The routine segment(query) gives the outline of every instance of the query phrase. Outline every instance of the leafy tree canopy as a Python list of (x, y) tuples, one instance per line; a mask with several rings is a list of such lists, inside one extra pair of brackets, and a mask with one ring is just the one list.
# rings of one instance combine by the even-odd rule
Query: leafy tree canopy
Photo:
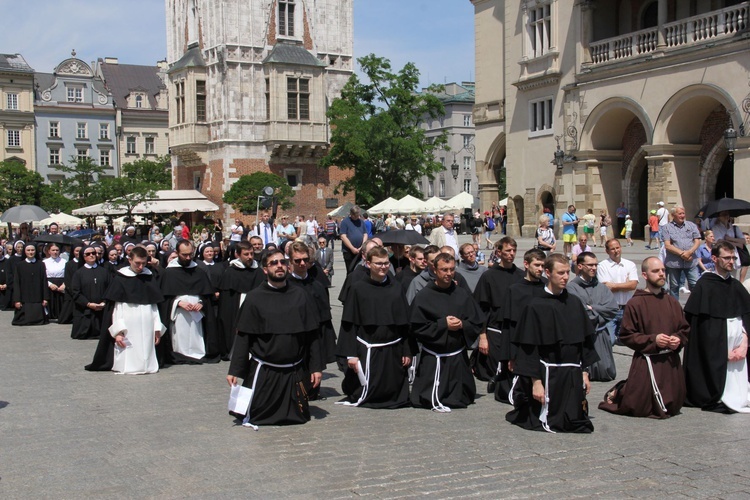
[(25, 204), (40, 205), (45, 188), (42, 176), (36, 172), (28, 170), (22, 163), (15, 161), (4, 161), (0, 163), (0, 210), (4, 211), (14, 206)]
[(421, 197), (415, 182), (425, 174), (431, 179), (445, 167), (434, 158), (436, 150), (447, 150), (447, 134), (444, 132), (436, 137), (428, 137), (420, 125), (427, 120), (436, 119), (445, 115), (444, 106), (436, 95), (444, 91), (443, 86), (431, 85), (426, 92), (419, 92), (419, 71), (413, 63), (408, 63), (394, 74), (389, 60), (370, 54), (357, 60), (369, 82), (361, 82), (356, 74), (352, 76), (342, 90), (341, 97), (333, 101), (327, 113), (331, 126), (331, 144), (328, 154), (320, 162), (321, 167), (335, 166), (354, 171), (352, 176), (338, 185), (336, 190), (345, 193), (355, 190), (358, 202), (367, 205), (376, 203), (390, 196), (399, 197), (408, 194)]
[(238, 180), (233, 183), (229, 191), (224, 194), (223, 201), (233, 206), (235, 210), (245, 213), (255, 213), (257, 209), (258, 197), (263, 195), (263, 188), (270, 185), (274, 190), (274, 195), (278, 204), (282, 209), (287, 210), (294, 206), (291, 200), (294, 196), (294, 192), (285, 179), (277, 175), (266, 172), (256, 172), (256, 173), (241, 176)]
[(127, 163), (122, 166), (122, 176), (115, 178), (103, 178), (100, 183), (99, 190), (101, 197), (111, 206), (115, 209), (125, 210), (128, 216), (132, 216), (132, 211), (135, 206), (144, 201), (153, 198), (157, 190), (170, 189), (171, 181), (170, 158), (166, 156), (153, 161), (141, 159), (131, 163)]
[(69, 165), (58, 165), (56, 168), (60, 171), (68, 174), (62, 182), (62, 189), (63, 193), (71, 197), (79, 208), (103, 201), (98, 184), (99, 177), (105, 172), (105, 167), (100, 166), (92, 158), (78, 158), (75, 156), (71, 156)]

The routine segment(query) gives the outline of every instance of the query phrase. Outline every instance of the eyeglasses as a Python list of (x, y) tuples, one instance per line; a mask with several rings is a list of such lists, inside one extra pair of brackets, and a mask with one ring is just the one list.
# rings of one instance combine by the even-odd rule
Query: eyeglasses
[(717, 256), (717, 259), (720, 259), (726, 261), (734, 260), (736, 257), (733, 255), (729, 255), (731, 256)]
[(307, 258), (303, 258), (293, 259), (293, 262), (296, 264), (306, 263), (310, 262), (311, 259), (309, 257)]
[(280, 265), (288, 265), (288, 260), (286, 259), (277, 259), (275, 260), (269, 261), (266, 263), (266, 267), (270, 267)]
[(92, 256), (96, 255), (96, 252), (84, 252), (83, 256)]
[(385, 262), (369, 262), (370, 267), (371, 266), (382, 267), (388, 267), (390, 264), (391, 263), (387, 261)]

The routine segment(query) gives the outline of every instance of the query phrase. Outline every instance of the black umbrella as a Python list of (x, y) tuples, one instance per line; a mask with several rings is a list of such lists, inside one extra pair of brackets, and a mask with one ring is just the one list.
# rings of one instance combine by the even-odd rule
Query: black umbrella
[(66, 235), (60, 234), (46, 234), (38, 236), (34, 239), (34, 242), (47, 243), (54, 243), (64, 245), (70, 245), (83, 244), (83, 240)]
[(696, 216), (703, 219), (717, 217), (719, 213), (726, 211), (732, 217), (736, 217), (750, 214), (750, 203), (744, 200), (725, 197), (708, 203), (708, 204), (701, 208)]
[(45, 211), (41, 208), (35, 205), (20, 205), (7, 209), (0, 217), (0, 222), (7, 223), (18, 223), (39, 221), (50, 217), (50, 214)]
[(429, 244), (429, 241), (418, 232), (413, 230), (390, 230), (390, 231), (379, 233), (375, 236), (382, 241), (384, 245), (395, 244), (410, 245)]

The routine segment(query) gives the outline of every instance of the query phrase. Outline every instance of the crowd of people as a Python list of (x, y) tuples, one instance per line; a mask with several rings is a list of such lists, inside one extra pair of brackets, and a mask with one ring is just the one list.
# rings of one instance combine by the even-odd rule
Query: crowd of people
[[(611, 347), (619, 342), (635, 351), (628, 376), (607, 391), (600, 410), (638, 417), (667, 418), (678, 414), (684, 404), (712, 411), (750, 413), (750, 388), (746, 360), (750, 319), (750, 294), (733, 275), (737, 266), (736, 248), (727, 238), (709, 240), (705, 274), (693, 282), (688, 268), (672, 266), (670, 258), (648, 257), (640, 268), (623, 257), (620, 240), (611, 237), (604, 242), (608, 258), (600, 263), (587, 244), (588, 231), (578, 236), (574, 206), (561, 221), (566, 252), (560, 253), (542, 237), (523, 256), (523, 269), (515, 265), (518, 243), (508, 235), (493, 243), (491, 255), (485, 258), (476, 243), (460, 244), (452, 213), (435, 220), (427, 245), (384, 245), (379, 234), (355, 206), (333, 231), (339, 238), (347, 276), (337, 298), (344, 306), (340, 325), (333, 325), (330, 296), (334, 257), (326, 225), (317, 225), (313, 216), (294, 232), (284, 233), (288, 220), (275, 225), (264, 212), (255, 226), (232, 225), (229, 248), (209, 237), (196, 245), (191, 238), (142, 242), (128, 234), (110, 246), (96, 240), (68, 247), (20, 241), (4, 244), (0, 264), (0, 299), (4, 308), (14, 310), (13, 325), (70, 324), (72, 339), (99, 339), (87, 370), (134, 374), (154, 373), (167, 365), (229, 362), (227, 381), (231, 389), (230, 412), (248, 427), (309, 422), (309, 402), (320, 398), (321, 375), (329, 368), (342, 371), (343, 406), (393, 409), (409, 406), (445, 413), (472, 405), (477, 393), (477, 379), (487, 383), (486, 391), (509, 408), (505, 419), (521, 428), (551, 432), (593, 432), (587, 400), (592, 381), (615, 381), (617, 374)], [(699, 255), (692, 228), (684, 220), (684, 209), (673, 208), (671, 227), (660, 232), (666, 253), (687, 262)], [(680, 276), (687, 276), (691, 292), (684, 310), (674, 295)], [(646, 288), (636, 289), (642, 276)]]

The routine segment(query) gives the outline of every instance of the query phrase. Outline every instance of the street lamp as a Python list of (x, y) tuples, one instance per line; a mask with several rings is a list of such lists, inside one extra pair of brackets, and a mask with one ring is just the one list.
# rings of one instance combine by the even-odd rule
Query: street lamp
[(459, 173), (459, 166), (456, 161), (456, 156), (454, 153), (454, 160), (450, 167), (451, 169), (451, 173), (452, 175), (454, 180), (457, 180)]
[(566, 162), (573, 162), (577, 161), (576, 157), (571, 155), (566, 155), (564, 151), (560, 148), (560, 140), (563, 136), (555, 136), (554, 139), (556, 140), (557, 146), (555, 151), (553, 155), (553, 159), (550, 163), (554, 164), (558, 170), (561, 170)]
[(724, 137), (725, 147), (732, 158), (736, 149), (736, 143), (738, 135), (736, 130), (733, 128), (731, 122), (729, 126), (724, 132)]

